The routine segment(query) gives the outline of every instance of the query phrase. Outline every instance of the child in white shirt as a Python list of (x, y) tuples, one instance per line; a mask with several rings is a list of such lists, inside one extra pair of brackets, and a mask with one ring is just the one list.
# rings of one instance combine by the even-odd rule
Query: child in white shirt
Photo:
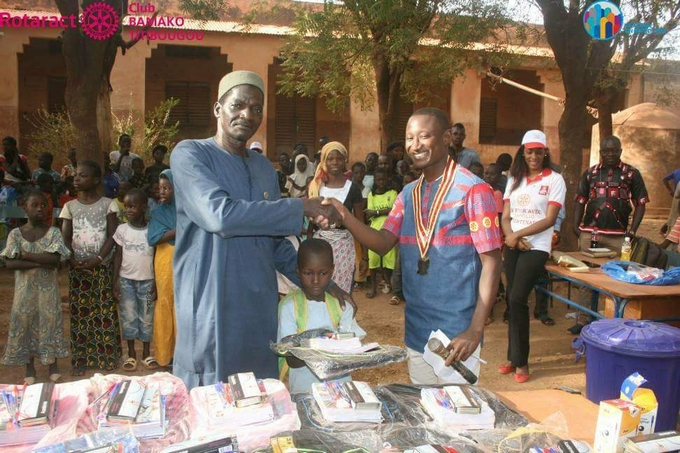
[(134, 371), (138, 368), (134, 343), (136, 339), (143, 342), (143, 364), (149, 369), (158, 368), (158, 363), (150, 353), (150, 344), (153, 333), (153, 323), (156, 294), (153, 263), (154, 255), (154, 248), (148, 245), (148, 223), (145, 215), (148, 207), (146, 193), (140, 189), (132, 189), (126, 193), (123, 202), (128, 222), (118, 226), (113, 238), (118, 246), (114, 258), (114, 296), (118, 301), (123, 334), (123, 339), (128, 343), (128, 357), (123, 366), (124, 371)]
[[(338, 300), (325, 291), (334, 272), (333, 252), (331, 245), (322, 239), (313, 238), (303, 242), (300, 246), (298, 252), (297, 273), (301, 282), (302, 289), (289, 293), (279, 304), (279, 315), (278, 340), (293, 334), (300, 333), (310, 329), (327, 328), (337, 331), (352, 331), (359, 337), (365, 336), (365, 331), (359, 327), (353, 317), (353, 308), (348, 305), (342, 308)], [(294, 393), (311, 391), (311, 383), (321, 382), (302, 361), (294, 357), (286, 357), (287, 364), (290, 368), (289, 383), (289, 392)], [(337, 380), (348, 381), (352, 378), (348, 375)]]

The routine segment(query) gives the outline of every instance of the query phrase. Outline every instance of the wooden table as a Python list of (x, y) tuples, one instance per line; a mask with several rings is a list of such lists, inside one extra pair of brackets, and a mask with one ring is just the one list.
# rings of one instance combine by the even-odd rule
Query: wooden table
[(561, 390), (549, 389), (545, 390), (519, 391), (510, 391), (496, 392), (508, 406), (522, 414), (533, 422), (540, 422), (556, 412), (561, 411), (567, 420), (569, 437), (571, 439), (585, 441), (593, 445), (599, 406), (586, 399), (583, 395), (567, 393)]
[[(590, 289), (592, 294), (590, 307), (586, 307), (570, 298), (570, 287), (566, 297), (559, 294), (548, 288), (536, 286), (536, 290), (589, 314), (597, 319), (606, 317), (619, 318), (646, 319), (660, 321), (680, 321), (680, 285), (664, 286), (639, 285), (622, 282), (614, 279), (603, 273), (600, 268), (590, 269), (586, 272), (573, 272), (550, 261), (544, 266), (552, 281), (566, 281)], [(610, 260), (587, 257), (579, 252), (571, 252), (570, 255), (582, 261), (587, 261), (598, 264), (602, 264)], [(600, 293), (606, 296), (604, 316), (596, 311)], [(680, 322), (671, 324), (680, 326)]]

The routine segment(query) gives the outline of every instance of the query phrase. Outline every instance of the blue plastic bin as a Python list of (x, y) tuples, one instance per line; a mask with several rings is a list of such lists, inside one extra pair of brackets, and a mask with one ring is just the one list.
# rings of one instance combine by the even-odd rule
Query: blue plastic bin
[(659, 406), (655, 432), (675, 429), (680, 408), (680, 329), (665, 324), (648, 321), (617, 319), (598, 320), (584, 327), (580, 335), (586, 346), (586, 395), (589, 400), (595, 403), (605, 400), (619, 398), (621, 384), (626, 377), (637, 371), (649, 381), (642, 386), (654, 390)]

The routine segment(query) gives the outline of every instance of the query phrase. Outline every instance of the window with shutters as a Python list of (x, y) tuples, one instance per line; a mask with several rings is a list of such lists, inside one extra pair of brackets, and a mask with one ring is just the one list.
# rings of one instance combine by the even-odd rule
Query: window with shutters
[[(542, 129), (542, 98), (512, 86), (499, 82), (495, 79), (488, 77), (482, 80), (480, 96), (479, 142), (485, 144), (519, 146), (524, 133), (530, 129)], [(503, 73), (504, 77), (539, 91), (543, 91), (543, 85), (536, 71), (513, 69)]]
[(480, 124), (479, 137), (480, 143), (492, 142), (496, 138), (497, 120), (497, 113), (498, 103), (497, 99), (489, 98), (482, 98), (480, 105)]
[(173, 98), (178, 99), (179, 103), (171, 112), (169, 121), (172, 123), (179, 121), (181, 127), (204, 127), (210, 125), (212, 104), (210, 93), (210, 87), (208, 83), (198, 82), (166, 82), (165, 89), (166, 99)]
[(311, 150), (316, 150), (316, 99), (299, 96), (290, 97), (280, 94), (276, 94), (275, 117), (275, 131), (276, 149), (283, 148), (291, 150), (296, 143), (303, 143)]
[(66, 84), (67, 82), (66, 77), (47, 77), (47, 110), (52, 113), (65, 111), (65, 100)]
[(410, 117), (414, 111), (414, 104), (400, 96), (397, 103), (397, 114), (394, 123), (393, 133), (390, 142), (397, 141), (404, 141), (406, 126)]

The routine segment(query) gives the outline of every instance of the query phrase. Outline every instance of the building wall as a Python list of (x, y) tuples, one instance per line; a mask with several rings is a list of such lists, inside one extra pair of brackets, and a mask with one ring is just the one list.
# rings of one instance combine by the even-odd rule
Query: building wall
[[(276, 144), (271, 142), (271, 132), (276, 120), (273, 114), (276, 98), (272, 92), (276, 80), (270, 80), (270, 67), (276, 63), (284, 37), (271, 34), (206, 32), (203, 41), (177, 43), (141, 40), (123, 56), (119, 53), (111, 78), (113, 90), (111, 101), (114, 114), (118, 116), (130, 114), (137, 120), (137, 127), (141, 127), (144, 115), (163, 99), (165, 81), (195, 79), (210, 81), (211, 90), (215, 90), (220, 77), (230, 70), (248, 69), (259, 73), (263, 78), (268, 89), (263, 123), (253, 139), (262, 142), (271, 159), (276, 157)], [(24, 52), (24, 45), (29, 43), (29, 37), (57, 38), (58, 29), (7, 29), (0, 39), (0, 55), (5, 65), (0, 75), (0, 134), (20, 137), (20, 120), (23, 111), (34, 109), (46, 100), (43, 86), (48, 75), (56, 70), (59, 64), (37, 61), (31, 56), (36, 71), (24, 80), (19, 77), (19, 55)], [(480, 143), (479, 136), (480, 101), (484, 94), (489, 95), (488, 84), (477, 71), (469, 70), (451, 82), (451, 87), (443, 87), (444, 99), (440, 106), (447, 109), (452, 121), (465, 124), (467, 131), (466, 145), (478, 150), (485, 164), (493, 162), (501, 152), (515, 153), (520, 141), (515, 138), (497, 143)], [(350, 102), (346, 112), (337, 115), (328, 111), (320, 98), (316, 100), (316, 142), (309, 147), (315, 150), (321, 135), (337, 139), (348, 145), (352, 161), (363, 160), (368, 152), (381, 152), (377, 103), (370, 110), (363, 110), (354, 102)], [(499, 111), (499, 125), (507, 129), (540, 128), (546, 132), (553, 160), (559, 161), (559, 139), (556, 128), (562, 109), (553, 101), (539, 98), (510, 87), (503, 87), (493, 94), (504, 100)], [(565, 97), (558, 70), (548, 67), (544, 59), (544, 67), (538, 69), (535, 64), (517, 73), (519, 81), (559, 97)], [(211, 63), (183, 62), (175, 64), (163, 58), (159, 47), (166, 44), (193, 45), (215, 48)], [(642, 85), (650, 78), (635, 77), (629, 86), (628, 106), (652, 95)], [(245, 10), (246, 3), (238, 1), (231, 6)], [(201, 132), (189, 131), (190, 136)], [(229, 14), (240, 14), (236, 9)]]

